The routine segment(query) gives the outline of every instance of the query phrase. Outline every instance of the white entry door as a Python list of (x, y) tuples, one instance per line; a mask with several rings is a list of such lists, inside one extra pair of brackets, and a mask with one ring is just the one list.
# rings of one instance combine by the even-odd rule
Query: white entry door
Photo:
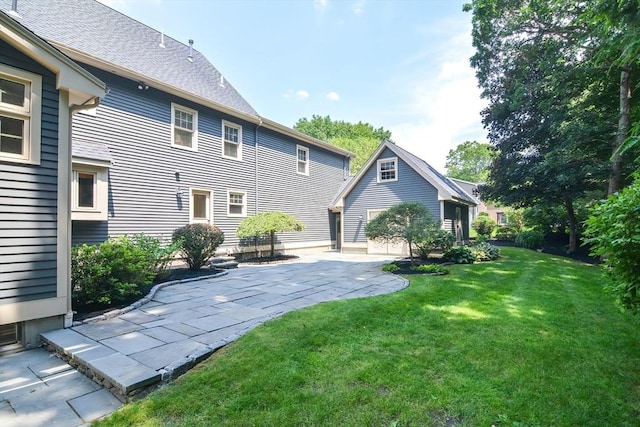
[[(379, 240), (367, 240), (367, 253), (370, 254), (399, 255), (407, 255), (408, 251), (407, 244), (404, 242), (393, 243)], [(384, 208), (379, 210), (369, 210), (367, 220), (370, 221), (378, 215), (384, 211)]]

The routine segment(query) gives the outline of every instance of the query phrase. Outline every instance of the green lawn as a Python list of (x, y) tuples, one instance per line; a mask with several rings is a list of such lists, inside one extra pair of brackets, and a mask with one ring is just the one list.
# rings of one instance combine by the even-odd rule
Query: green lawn
[(602, 291), (599, 268), (526, 250), (505, 247), (502, 258), (495, 262), (451, 267), (451, 275), (434, 277), (410, 276), (411, 286), (400, 293), (373, 298), (329, 303), (288, 314), (254, 330), (172, 384), (119, 411), (106, 420), (103, 425), (292, 426), (346, 425), (351, 426), (590, 426), (640, 425), (640, 318), (619, 311), (610, 297)]

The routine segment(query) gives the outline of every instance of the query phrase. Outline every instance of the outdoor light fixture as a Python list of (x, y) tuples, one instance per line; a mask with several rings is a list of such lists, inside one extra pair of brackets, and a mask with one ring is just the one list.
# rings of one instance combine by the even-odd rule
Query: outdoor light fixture
[(359, 215), (358, 220), (359, 218), (359, 222), (363, 222), (364, 220), (364, 219), (363, 215)]
[(139, 82), (137, 87), (138, 87), (139, 90), (148, 90), (149, 88), (150, 87), (143, 82)]
[(182, 198), (184, 194), (184, 189), (179, 187), (178, 187), (176, 191), (176, 195), (178, 198)]

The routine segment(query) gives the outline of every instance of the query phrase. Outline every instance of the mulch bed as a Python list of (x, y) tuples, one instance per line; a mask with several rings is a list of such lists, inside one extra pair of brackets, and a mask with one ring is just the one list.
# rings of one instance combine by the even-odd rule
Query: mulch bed
[(130, 295), (124, 300), (118, 304), (110, 305), (100, 304), (74, 305), (72, 309), (76, 312), (74, 315), (74, 321), (80, 321), (101, 315), (110, 311), (126, 307), (134, 303), (150, 292), (153, 287), (159, 284), (171, 281), (189, 279), (212, 275), (220, 272), (220, 270), (208, 268), (203, 268), (199, 270), (190, 270), (187, 268), (172, 268), (167, 276), (155, 281), (150, 285), (139, 287), (140, 294)]
[(238, 260), (239, 263), (252, 265), (253, 264), (269, 264), (285, 262), (300, 258), (298, 256), (292, 255), (275, 255), (273, 258), (268, 256), (264, 257), (254, 257)]

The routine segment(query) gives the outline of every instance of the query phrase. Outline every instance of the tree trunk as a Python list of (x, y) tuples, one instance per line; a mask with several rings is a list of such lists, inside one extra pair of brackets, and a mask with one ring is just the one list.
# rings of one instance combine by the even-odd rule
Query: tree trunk
[(619, 107), (619, 115), (618, 130), (614, 146), (612, 148), (613, 153), (612, 158), (612, 167), (609, 181), (608, 194), (611, 195), (620, 189), (622, 177), (622, 158), (618, 151), (626, 139), (630, 129), (630, 100), (631, 96), (630, 79), (630, 67), (623, 67), (621, 71), (620, 82)]
[(413, 254), (412, 247), (412, 242), (409, 238), (407, 241), (409, 248), (410, 263), (412, 267), (414, 264)]
[(577, 221), (576, 216), (571, 197), (567, 196), (565, 199), (565, 206), (567, 211), (567, 215), (569, 223), (569, 243), (568, 252), (575, 252), (577, 249)]
[(275, 236), (275, 232), (271, 230), (270, 235), (270, 257), (273, 258), (274, 258), (275, 254), (274, 247)]

